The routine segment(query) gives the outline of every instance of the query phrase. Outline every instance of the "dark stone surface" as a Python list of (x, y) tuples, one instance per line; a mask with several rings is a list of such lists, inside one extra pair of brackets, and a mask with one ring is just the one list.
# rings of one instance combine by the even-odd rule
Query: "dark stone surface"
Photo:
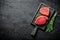
[[(60, 37), (59, 33), (60, 35), (60, 24), (59, 26), (60, 22), (60, 7), (59, 3), (60, 5), (59, 0), (0, 0), (0, 37), (1, 39), (0, 40), (58, 40), (59, 36)], [(58, 13), (57, 16), (54, 26), (54, 30), (50, 33), (46, 33), (42, 31), (39, 30), (35, 38), (33, 39), (30, 34), (31, 32), (34, 28), (31, 24), (30, 26), (31, 20), (32, 22), (33, 16), (34, 16), (37, 9), (40, 3), (42, 3), (42, 2), (46, 4), (47, 4), (53, 8), (57, 10)]]

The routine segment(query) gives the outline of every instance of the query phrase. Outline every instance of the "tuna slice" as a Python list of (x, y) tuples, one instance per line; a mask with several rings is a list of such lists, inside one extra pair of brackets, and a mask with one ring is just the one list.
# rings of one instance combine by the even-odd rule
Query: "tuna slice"
[(40, 8), (39, 12), (44, 15), (46, 16), (50, 16), (49, 15), (50, 10), (49, 7), (43, 7), (41, 8)]
[(48, 17), (44, 16), (40, 16), (36, 18), (34, 22), (36, 25), (42, 25), (46, 24), (46, 22), (48, 19)]

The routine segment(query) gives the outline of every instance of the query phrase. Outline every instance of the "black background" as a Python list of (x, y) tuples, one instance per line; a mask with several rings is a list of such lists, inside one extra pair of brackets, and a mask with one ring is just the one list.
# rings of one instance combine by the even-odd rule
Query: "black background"
[[(0, 0), (0, 40), (58, 40), (60, 36), (60, 24), (59, 26), (60, 22), (60, 7), (59, 3), (60, 5), (59, 0)], [(57, 10), (57, 15), (54, 26), (54, 30), (50, 33), (46, 33), (40, 30), (38, 30), (38, 32), (35, 38), (32, 38), (30, 34), (31, 32), (34, 28), (31, 24), (30, 26), (31, 21), (32, 21), (34, 14), (35, 16), (35, 12), (36, 12), (38, 7), (40, 3), (44, 3), (48, 5)]]

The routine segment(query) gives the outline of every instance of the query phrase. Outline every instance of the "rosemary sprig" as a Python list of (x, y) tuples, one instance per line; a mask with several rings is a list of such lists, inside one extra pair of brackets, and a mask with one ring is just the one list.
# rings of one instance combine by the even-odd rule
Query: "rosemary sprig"
[(47, 26), (46, 32), (51, 32), (53, 30), (53, 26), (55, 18), (57, 14), (57, 12), (55, 12), (55, 13), (51, 19)]

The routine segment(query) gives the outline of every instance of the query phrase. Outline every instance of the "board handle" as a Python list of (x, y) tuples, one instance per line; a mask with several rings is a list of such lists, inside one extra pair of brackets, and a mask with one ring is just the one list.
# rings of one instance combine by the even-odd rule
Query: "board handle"
[(37, 31), (38, 27), (37, 26), (32, 30), (31, 35), (34, 37)]

